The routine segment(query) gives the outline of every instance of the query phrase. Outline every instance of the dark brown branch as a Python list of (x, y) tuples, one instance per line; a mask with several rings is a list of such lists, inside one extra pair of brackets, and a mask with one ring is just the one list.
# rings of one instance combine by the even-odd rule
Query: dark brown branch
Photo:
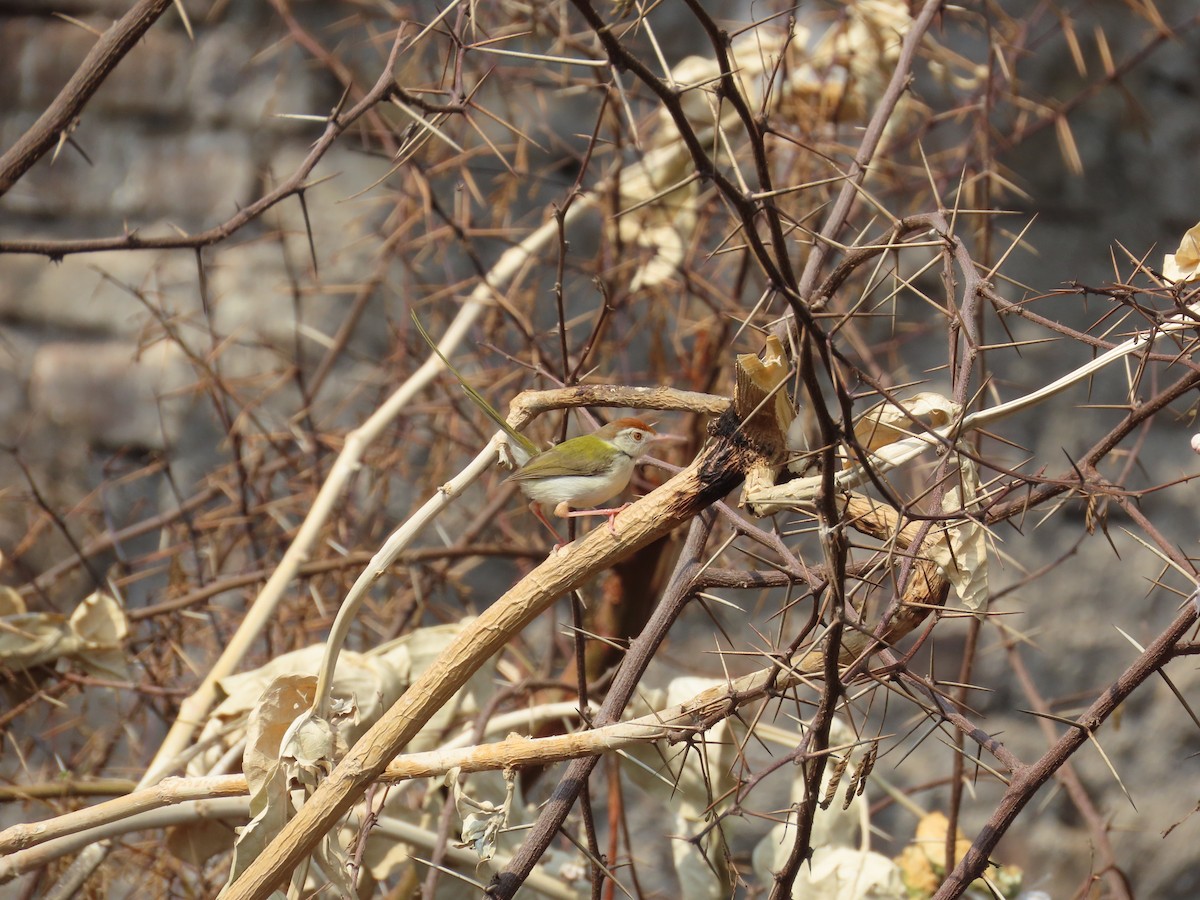
[(69, 135), (86, 104), (116, 66), (171, 4), (173, 0), (142, 0), (104, 33), (87, 55), (74, 74), (41, 116), (0, 159), (0, 197), (8, 192), (35, 163), (58, 144), (61, 135)]
[[(773, 189), (762, 126), (749, 108), (734, 78), (728, 52), (731, 41), (728, 33), (720, 29), (698, 0), (685, 0), (694, 15), (708, 34), (721, 72), (721, 96), (732, 105), (746, 129), (761, 193), (769, 194)], [(772, 203), (765, 203), (763, 209), (780, 273), (786, 280), (787, 287), (796, 290), (797, 283), (787, 252), (787, 246), (778, 210)]]
[(843, 228), (870, 165), (899, 99), (908, 88), (917, 51), (927, 31), (942, 8), (941, 0), (929, 0), (907, 30), (892, 77), (864, 133), (852, 166), (827, 220), (807, 259), (797, 291), (800, 301), (808, 303), (823, 266), (832, 248), (832, 243)]
[[(1055, 775), (1088, 828), (1109, 887), (1110, 895), (1118, 900), (1133, 900), (1127, 879), (1121, 871), (1109, 835), (1111, 821), (1096, 808), (1081, 779), (1070, 762), (1064, 762)], [(1011, 670), (1015, 673), (1034, 710), (1039, 713), (1038, 724), (1050, 745), (1055, 741), (1054, 726), (1049, 718), (1051, 708), (1034, 681), (1020, 654), (1018, 643), (1006, 635), (1004, 642)], [(951, 869), (955, 860), (951, 859), (946, 870)]]
[(1176, 644), (1196, 622), (1196, 610), (1189, 603), (1183, 611), (1092, 705), (1060, 739), (1036, 762), (1016, 774), (998, 805), (967, 853), (934, 896), (933, 900), (951, 900), (962, 896), (972, 882), (981, 875), (988, 864), (988, 857), (1022, 810), (1045, 782), (1051, 778), (1131, 693), (1171, 658)]
[(310, 186), (309, 175), (339, 137), (357, 120), (394, 93), (395, 83), (393, 73), (400, 47), (399, 34), (393, 45), (390, 56), (376, 83), (360, 102), (343, 114), (330, 116), (323, 133), (300, 165), (286, 180), (221, 224), (196, 234), (142, 238), (135, 231), (118, 237), (59, 241), (45, 240), (24, 240), (0, 241), (0, 253), (23, 253), (44, 255), (52, 259), (60, 259), (69, 254), (119, 250), (197, 249), (215, 244), (229, 237), (283, 200), (302, 192)]
[[(671, 626), (693, 595), (695, 577), (700, 569), (702, 552), (714, 519), (712, 512), (693, 520), (684, 548), (663, 597), (641, 634), (633, 641), (593, 724), (598, 727), (616, 722), (636, 690), (645, 671)], [(487, 889), (492, 898), (510, 898), (514, 896), (560, 829), (600, 757), (590, 756), (575, 760), (568, 767), (551, 797), (543, 806), (540, 814), (521, 847)]]
[(701, 177), (711, 181), (738, 212), (746, 238), (757, 260), (772, 283), (781, 287), (789, 283), (789, 279), (781, 272), (774, 258), (767, 250), (756, 230), (754, 220), (757, 210), (755, 202), (744, 194), (729, 178), (716, 167), (702, 145), (683, 109), (680, 93), (659, 79), (638, 57), (623, 46), (610, 28), (587, 0), (571, 0), (576, 9), (594, 30), (610, 60), (614, 65), (630, 71), (654, 93), (672, 118), (689, 153), (696, 171)]

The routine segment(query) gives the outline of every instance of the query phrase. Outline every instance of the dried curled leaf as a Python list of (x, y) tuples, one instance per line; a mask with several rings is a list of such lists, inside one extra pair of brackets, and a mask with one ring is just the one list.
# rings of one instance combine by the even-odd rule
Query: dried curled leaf
[(773, 486), (777, 481), (779, 468), (785, 459), (791, 427), (796, 419), (793, 404), (785, 386), (791, 370), (784, 347), (775, 335), (766, 337), (761, 358), (756, 353), (738, 354), (736, 362), (736, 374), (733, 408), (742, 420), (741, 430), (756, 449), (755, 458), (746, 469), (741, 504), (745, 504), (745, 496), (760, 488)]
[(461, 841), (456, 843), (457, 848), (471, 848), (482, 862), (492, 859), (496, 851), (499, 836), (508, 823), (512, 807), (516, 781), (514, 772), (504, 771), (506, 792), (504, 800), (498, 804), (487, 800), (476, 800), (466, 793), (459, 776), (458, 768), (447, 773), (447, 779), (453, 786), (456, 808), (462, 820)]
[[(424, 670), (471, 619), (467, 618), (459, 622), (423, 628), (363, 654), (345, 650), (340, 654), (331, 693), (335, 701), (353, 699), (356, 711), (355, 721), (347, 724), (340, 734), (349, 744), (361, 736)], [(227, 697), (216, 707), (199, 740), (211, 749), (190, 761), (187, 772), (192, 775), (203, 775), (242, 734), (232, 727), (252, 709), (269, 683), (277, 676), (297, 673), (316, 674), (325, 650), (324, 644), (317, 644), (276, 657), (260, 668), (221, 679), (217, 684)], [(478, 711), (494, 689), (489, 668), (485, 667), (473, 677), (455, 699), (436, 715), (410, 745), (412, 751), (430, 749), (458, 717), (471, 717)]]
[(17, 591), (8, 585), (0, 585), (0, 619), (10, 616), (24, 614), (28, 611), (23, 599)]
[[(316, 677), (309, 675), (288, 674), (273, 678), (248, 716), (243, 764), (251, 799), (252, 820), (238, 831), (227, 889), (295, 814), (302, 800), (333, 767), (337, 750), (336, 723), (316, 719), (309, 711), (316, 692)], [(313, 858), (331, 884), (345, 897), (354, 896), (354, 886), (336, 832), (331, 832), (314, 849)]]
[[(203, 775), (241, 736), (240, 730), (232, 727), (258, 703), (268, 685), (281, 675), (315, 674), (324, 652), (324, 644), (319, 644), (278, 656), (260, 668), (221, 679), (218, 684), (227, 697), (216, 707), (202, 733), (200, 741), (210, 747), (209, 751), (194, 758), (188, 765), (188, 774)], [(403, 693), (411, 679), (411, 658), (407, 645), (398, 645), (385, 652), (361, 654), (346, 650), (340, 655), (332, 688), (333, 698), (345, 700), (353, 698), (357, 712), (357, 721), (348, 725), (342, 737), (352, 743)]]
[[(244, 734), (239, 721), (255, 719), (254, 709), (264, 701), (271, 685), (292, 685), (303, 693), (293, 697), (277, 692), (274, 700), (283, 728), (271, 726), (271, 733), (259, 736), (247, 734), (246, 773), (258, 767), (264, 792), (281, 791), (317, 779), (325, 758), (338, 759), (345, 745), (352, 744), (471, 621), (469, 617), (460, 622), (420, 629), (364, 654), (342, 651), (333, 684), (333, 718), (341, 720), (334, 736), (319, 722), (297, 724), (293, 735), (287, 731), (313, 700), (303, 678), (313, 682), (325, 645), (315, 645), (277, 657), (261, 668), (222, 679), (218, 684), (228, 695), (211, 716), (200, 740), (210, 748), (189, 762), (188, 774), (203, 775)], [(472, 721), (494, 689), (494, 668), (485, 665), (408, 745), (411, 751), (431, 749), (461, 720)], [(167, 845), (173, 854), (198, 864), (234, 845), (227, 829), (209, 831), (202, 822), (173, 829)], [(409, 860), (408, 849), (385, 837), (372, 835), (362, 862), (381, 880)], [(261, 810), (252, 805), (255, 817), (241, 837), (239, 854), (252, 858), (254, 842), (269, 840), (280, 828), (280, 806), (270, 808), (264, 803)], [(337, 868), (338, 840), (356, 841), (358, 829), (333, 831), (329, 846), (319, 847), (313, 858), (322, 868)], [(258, 729), (263, 730), (275, 719), (274, 713), (266, 718), (258, 717)], [(251, 746), (266, 747), (265, 754), (250, 756)], [(292, 770), (278, 764), (284, 742), (286, 761)], [(332, 736), (337, 742), (331, 753), (327, 746)]]
[(312, 703), (315, 693), (316, 679), (313, 675), (282, 675), (272, 680), (250, 713), (246, 731), (246, 745), (243, 757), (243, 769), (250, 791), (252, 812), (257, 812), (266, 798), (261, 796), (261, 791), (271, 778), (273, 771), (279, 768), (280, 751), (286, 737), (293, 724)]
[(261, 852), (292, 816), (293, 810), (284, 767), (279, 764), (279, 752), (284, 736), (296, 718), (311, 704), (315, 692), (316, 678), (311, 676), (284, 675), (274, 679), (262, 694), (250, 714), (246, 732), (246, 745), (243, 757), (243, 770), (246, 776), (250, 795), (251, 821), (239, 829), (226, 890)]
[(1164, 255), (1163, 272), (1164, 277), (1175, 282), (1189, 282), (1200, 279), (1200, 222), (1185, 233), (1176, 252)]
[[(937, 565), (952, 586), (960, 602), (968, 609), (977, 611), (985, 607), (988, 597), (988, 567), (986, 530), (980, 523), (970, 517), (962, 517), (937, 526), (924, 545), (925, 552)], [(947, 490), (942, 502), (942, 511), (949, 514), (978, 510), (979, 506), (979, 482), (977, 470), (973, 461), (965, 457), (958, 457), (958, 481)]]
[(890, 859), (877, 852), (848, 847), (824, 846), (814, 848), (810, 860), (802, 867), (795, 880), (793, 897), (809, 900), (909, 900), (897, 865)]
[[(943, 813), (935, 811), (927, 814), (919, 821), (913, 841), (894, 861), (901, 871), (910, 899), (932, 897), (945, 877), (946, 843), (949, 821)], [(1007, 865), (1002, 868), (990, 864), (981, 879), (974, 883), (985, 890), (985, 896), (994, 896), (984, 879), (1000, 890), (1003, 896), (1014, 896), (1020, 891), (1023, 874), (1019, 868)], [(955, 842), (955, 863), (970, 849), (971, 843), (958, 829)]]
[(496, 853), (497, 837), (506, 823), (506, 810), (487, 801), (480, 801), (480, 809), (464, 817), (461, 832), (461, 840), (454, 844), (459, 848), (470, 848), (476, 853), (481, 861), (491, 860)]
[(927, 430), (948, 425), (961, 415), (961, 407), (942, 395), (934, 392), (920, 392), (896, 404), (886, 399), (872, 406), (855, 421), (853, 428), (856, 442), (868, 451), (875, 452), (886, 446), (923, 433)]
[(675, 274), (683, 262), (688, 244), (696, 226), (699, 194), (697, 182), (693, 180), (671, 191), (671, 185), (678, 182), (679, 172), (670, 164), (653, 171), (647, 161), (641, 161), (634, 169), (627, 188), (623, 186), (621, 193), (622, 209), (631, 210), (617, 219), (617, 231), (621, 242), (652, 251), (652, 255), (642, 263), (631, 279), (630, 289), (634, 291), (660, 284)]
[[(260, 668), (221, 679), (218, 684), (227, 695), (210, 716), (199, 741), (208, 750), (190, 759), (187, 770), (190, 775), (203, 776), (245, 733), (247, 744), (242, 763), (252, 790), (252, 821), (239, 840), (240, 854), (252, 860), (254, 841), (269, 840), (287, 818), (279, 819), (281, 806), (268, 810), (264, 799), (261, 805), (254, 802), (254, 783), (261, 783), (263, 791), (286, 790), (287, 774), (279, 765), (280, 748), (289, 727), (311, 703), (316, 673), (325, 645), (316, 645), (279, 656)], [(353, 710), (353, 717), (336, 734), (343, 747), (357, 739), (404, 690), (411, 681), (411, 659), (407, 643), (398, 643), (365, 655), (345, 650), (340, 656), (332, 689), (335, 710), (341, 719), (345, 709)], [(171, 831), (167, 846), (173, 854), (193, 862), (202, 862), (231, 847), (228, 829), (211, 829), (205, 821), (177, 827)], [(301, 733), (291, 753), (298, 761), (314, 759), (308, 733)], [(332, 759), (341, 753), (337, 747), (328, 754)], [(247, 721), (245, 732), (239, 726), (242, 719)]]
[[(790, 120), (804, 120), (813, 128), (863, 117), (890, 78), (904, 35), (912, 21), (908, 0), (866, 0), (852, 4), (820, 34), (794, 22), (788, 31), (760, 29), (742, 36), (729, 47), (730, 74), (750, 111), (766, 114), (782, 110)], [(630, 279), (633, 291), (662, 283), (678, 271), (698, 222), (699, 181), (689, 178), (691, 157), (669, 112), (662, 110), (648, 130), (646, 155), (623, 173), (620, 189), (620, 214), (615, 221), (620, 240), (652, 252)], [(736, 105), (727, 101), (720, 63), (713, 55), (686, 57), (671, 69), (670, 80), (679, 88), (682, 110), (701, 145), (717, 148), (716, 158), (724, 165), (737, 150), (744, 130)], [(926, 41), (946, 72), (961, 69), (961, 58)], [(917, 103), (907, 94), (901, 101), (899, 119)]]
[(128, 674), (122, 648), (128, 632), (128, 623), (120, 603), (108, 593), (97, 591), (85, 598), (68, 617), (57, 613), (28, 613), (19, 595), (9, 589), (3, 602), (4, 615), (0, 615), (0, 664), (16, 671), (70, 657), (91, 672), (124, 679)]

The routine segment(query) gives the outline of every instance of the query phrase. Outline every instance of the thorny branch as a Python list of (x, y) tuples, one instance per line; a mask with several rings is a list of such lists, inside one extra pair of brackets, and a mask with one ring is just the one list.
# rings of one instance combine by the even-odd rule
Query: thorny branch
[(106, 30), (50, 105), (34, 124), (0, 157), (0, 197), (8, 192), (37, 161), (68, 138), (88, 102), (113, 70), (172, 3), (172, 0), (140, 0), (123, 17)]

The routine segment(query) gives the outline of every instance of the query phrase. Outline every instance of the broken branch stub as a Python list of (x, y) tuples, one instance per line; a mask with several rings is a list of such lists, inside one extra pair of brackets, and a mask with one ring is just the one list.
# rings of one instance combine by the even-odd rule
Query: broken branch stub
[(741, 423), (741, 429), (756, 455), (746, 470), (744, 487), (740, 504), (744, 506), (747, 493), (755, 489), (773, 486), (784, 462), (788, 430), (795, 416), (791, 401), (784, 386), (790, 370), (784, 349), (778, 338), (772, 335), (767, 338), (761, 360), (757, 354), (742, 354), (737, 357), (735, 389), (733, 408)]

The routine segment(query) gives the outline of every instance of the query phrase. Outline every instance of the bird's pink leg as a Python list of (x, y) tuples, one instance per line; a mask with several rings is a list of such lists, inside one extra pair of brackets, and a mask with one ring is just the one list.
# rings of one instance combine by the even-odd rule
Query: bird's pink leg
[(615, 517), (631, 505), (630, 501), (618, 507), (614, 508), (579, 510), (562, 509), (563, 503), (555, 511), (558, 516), (566, 518), (597, 516), (607, 516), (609, 528), (612, 535), (616, 538), (617, 532), (615, 526)]
[(561, 536), (550, 522), (545, 516), (539, 503), (535, 501), (531, 501), (528, 506), (542, 524), (554, 535), (556, 542), (554, 549), (559, 550), (566, 545)]

